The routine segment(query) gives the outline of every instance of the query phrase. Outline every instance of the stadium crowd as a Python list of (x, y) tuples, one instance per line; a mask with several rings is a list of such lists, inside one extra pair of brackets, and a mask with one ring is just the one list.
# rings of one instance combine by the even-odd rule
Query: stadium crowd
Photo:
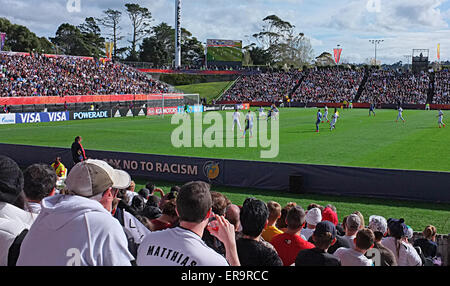
[(149, 79), (146, 75), (141, 73), (130, 67), (108, 61), (104, 62), (96, 60), (73, 57), (47, 57), (43, 55), (35, 54), (31, 54), (30, 56), (2, 54), (0, 52), (0, 97), (46, 96), (94, 95), (129, 94), (139, 94), (168, 92), (168, 87), (166, 84)]
[(47, 164), (34, 164), (22, 171), (12, 159), (0, 155), (0, 265), (36, 266), (40, 265), (49, 266), (81, 265), (86, 266), (132, 265), (145, 266), (370, 266), (406, 266), (439, 265), (436, 240), (436, 227), (429, 225), (423, 232), (423, 238), (412, 241), (412, 229), (406, 225), (404, 220), (371, 215), (368, 220), (357, 210), (339, 221), (336, 208), (332, 205), (323, 206), (313, 203), (304, 207), (291, 202), (283, 206), (274, 201), (266, 202), (253, 198), (247, 198), (241, 206), (232, 203), (225, 195), (211, 190), (209, 184), (202, 182), (190, 182), (182, 186), (175, 186), (167, 193), (150, 183), (137, 192), (135, 184), (127, 173), (103, 161), (88, 159), (76, 164), (65, 178), (65, 187), (58, 187), (56, 171)]
[(291, 71), (287, 72), (279, 71), (273, 71), (252, 75), (242, 75), (231, 88), (223, 94), (221, 100), (226, 101), (259, 101), (272, 102), (281, 100), (290, 93), (302, 77), (302, 72), (298, 71)]
[(428, 73), (415, 74), (411, 72), (403, 72), (388, 70), (379, 70), (375, 71), (371, 71), (367, 82), (359, 100), (359, 102), (373, 103), (378, 104), (382, 103), (393, 104), (425, 104), (426, 102), (430, 85), (430, 77)]
[(343, 101), (352, 102), (357, 93), (364, 76), (364, 71), (357, 71), (348, 69), (330, 68), (320, 69), (309, 72), (307, 76), (303, 81), (300, 87), (293, 96), (293, 101), (299, 101), (307, 103), (312, 102), (317, 102), (321, 103), (326, 102), (345, 102)]
[(435, 91), (433, 101), (434, 104), (450, 104), (450, 72), (447, 68), (446, 70), (445, 70), (435, 73)]

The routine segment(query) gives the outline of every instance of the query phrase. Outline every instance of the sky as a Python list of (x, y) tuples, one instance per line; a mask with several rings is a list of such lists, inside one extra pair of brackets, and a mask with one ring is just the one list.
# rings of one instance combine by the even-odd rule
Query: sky
[[(332, 53), (337, 44), (343, 49), (341, 58), (343, 62), (356, 63), (364, 63), (375, 56), (374, 45), (368, 41), (375, 38), (385, 40), (377, 48), (377, 59), (383, 63), (390, 64), (400, 61), (408, 61), (406, 56), (412, 54), (412, 49), (430, 49), (430, 61), (437, 60), (437, 44), (441, 43), (441, 60), (450, 60), (450, 0), (182, 0), (182, 25), (203, 43), (208, 39), (225, 39), (242, 40), (245, 45), (255, 42), (251, 35), (261, 31), (264, 17), (274, 14), (294, 25), (297, 32), (302, 33), (310, 39), (315, 57), (326, 51)], [(124, 3), (137, 3), (149, 9), (153, 17), (152, 26), (165, 22), (174, 27), (175, 19), (175, 0), (14, 0), (0, 0), (0, 17), (5, 17), (14, 23), (24, 25), (39, 36), (53, 37), (59, 25), (63, 23), (78, 25), (82, 23), (86, 17), (101, 17), (103, 11), (109, 8), (122, 10), (122, 35), (130, 38), (131, 25), (124, 7)]]

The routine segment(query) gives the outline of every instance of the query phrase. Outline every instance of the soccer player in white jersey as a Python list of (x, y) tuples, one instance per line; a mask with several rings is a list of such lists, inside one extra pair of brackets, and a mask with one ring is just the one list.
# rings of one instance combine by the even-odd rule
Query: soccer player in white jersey
[(262, 105), (259, 109), (259, 118), (261, 119), (265, 117), (266, 115), (264, 111), (264, 107), (263, 109)]
[(253, 128), (254, 118), (252, 112), (251, 114), (251, 110), (249, 110), (247, 114), (245, 119), (246, 123), (246, 125), (243, 136), (244, 138), (248, 129), (251, 137), (253, 136)]
[(240, 124), (240, 113), (239, 113), (237, 108), (236, 108), (234, 113), (233, 114), (233, 122), (232, 131), (234, 131), (234, 127), (237, 125), (239, 128), (241, 132), (242, 130), (242, 128)]
[(404, 123), (405, 121), (405, 120), (402, 115), (403, 111), (402, 107), (399, 107), (398, 110), (399, 114), (398, 112), (398, 116), (396, 121), (397, 123), (400, 118)]
[(273, 104), (272, 111), (274, 120), (277, 120), (278, 118), (279, 113), (279, 109), (277, 108), (275, 104)]
[(439, 128), (446, 127), (446, 125), (443, 121), (443, 118), (444, 114), (442, 110), (439, 110), (439, 113), (437, 117), (439, 118), (438, 121)]
[(324, 109), (324, 114), (322, 118), (322, 122), (323, 124), (326, 119), (327, 123), (329, 123), (328, 114), (328, 108), (326, 105)]
[(334, 114), (333, 114), (331, 123), (330, 124), (330, 130), (331, 130), (335, 129), (335, 125), (337, 121), (338, 117), (339, 119), (339, 114), (336, 108), (335, 109)]

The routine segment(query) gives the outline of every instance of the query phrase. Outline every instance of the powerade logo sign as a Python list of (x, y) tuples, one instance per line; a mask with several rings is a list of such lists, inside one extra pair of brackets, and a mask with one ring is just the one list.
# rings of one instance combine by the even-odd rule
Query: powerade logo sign
[(15, 124), (16, 122), (16, 118), (15, 114), (0, 114), (0, 124)]
[(71, 119), (76, 120), (95, 119), (105, 118), (109, 118), (109, 112), (107, 111), (90, 111), (88, 112), (78, 112), (72, 113), (72, 115)]
[(69, 120), (69, 112), (43, 112), (39, 113), (17, 113), (16, 116), (16, 123), (30, 123), (51, 122), (58, 122), (65, 121)]

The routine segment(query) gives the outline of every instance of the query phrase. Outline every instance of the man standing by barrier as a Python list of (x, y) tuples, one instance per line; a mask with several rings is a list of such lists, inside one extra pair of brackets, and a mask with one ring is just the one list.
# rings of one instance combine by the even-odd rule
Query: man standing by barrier
[(74, 163), (76, 164), (83, 161), (87, 160), (87, 159), (84, 148), (83, 149), (82, 143), (81, 145), (82, 140), (81, 136), (77, 136), (74, 141), (71, 148), (72, 156)]

